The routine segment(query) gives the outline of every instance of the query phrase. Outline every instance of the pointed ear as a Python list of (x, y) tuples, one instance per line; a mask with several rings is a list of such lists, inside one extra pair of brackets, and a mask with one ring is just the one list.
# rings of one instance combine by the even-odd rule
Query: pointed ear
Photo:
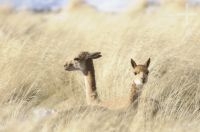
[(92, 59), (96, 59), (102, 57), (101, 52), (93, 52), (95, 53), (91, 53), (86, 57)]
[(145, 66), (148, 68), (150, 64), (150, 58), (146, 61)]
[(134, 69), (137, 65), (136, 62), (132, 59), (131, 60), (131, 64)]

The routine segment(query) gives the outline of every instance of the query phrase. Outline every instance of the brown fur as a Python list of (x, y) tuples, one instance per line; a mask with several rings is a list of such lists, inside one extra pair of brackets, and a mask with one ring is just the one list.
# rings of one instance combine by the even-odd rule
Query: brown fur
[(97, 59), (97, 58), (101, 57), (100, 52), (91, 53), (87, 52), (81, 52), (79, 55), (69, 62), (66, 63), (64, 67), (65, 67), (66, 70), (70, 71), (79, 70), (83, 73), (85, 82), (86, 92), (86, 100), (88, 105), (97, 104), (99, 101), (98, 95), (96, 89), (96, 85), (95, 72), (93, 63), (93, 59)]
[[(83, 73), (85, 81), (86, 93), (86, 100), (88, 105), (99, 105), (107, 108), (114, 109), (125, 108), (135, 103), (139, 96), (140, 95), (141, 87), (137, 87), (137, 85), (135, 82), (135, 80), (134, 81), (130, 90), (130, 94), (129, 97), (125, 97), (119, 98), (112, 100), (104, 101), (100, 101), (100, 99), (99, 99), (96, 87), (95, 72), (94, 66), (93, 63), (93, 59), (96, 59), (101, 57), (101, 53), (99, 52), (92, 53), (86, 52), (81, 52), (80, 54), (71, 61), (66, 63), (64, 67), (68, 71), (80, 70)], [(150, 59), (143, 65), (138, 65), (134, 62), (136, 61), (131, 60), (131, 62), (134, 72), (138, 74), (134, 79), (145, 79), (145, 81), (141, 81), (146, 84), (146, 80), (148, 73), (148, 67), (150, 63)]]
[(138, 98), (140, 93), (139, 94), (139, 90), (136, 86), (135, 83), (133, 83), (130, 91), (129, 101), (129, 105), (135, 102)]
[(87, 64), (88, 69), (87, 73), (84, 74), (85, 81), (86, 87), (86, 99), (88, 104), (96, 103), (99, 102), (98, 93), (97, 95), (96, 86), (95, 71), (94, 69), (93, 62), (92, 60), (88, 61)]

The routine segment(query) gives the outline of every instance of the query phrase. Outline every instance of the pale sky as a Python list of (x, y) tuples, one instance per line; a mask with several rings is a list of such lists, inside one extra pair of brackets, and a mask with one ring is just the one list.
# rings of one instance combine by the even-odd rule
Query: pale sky
[[(56, 10), (63, 7), (63, 6), (67, 5), (67, 4), (69, 0), (0, 0), (0, 3), (11, 1), (9, 2), (12, 3), (14, 7), (19, 8), (36, 9), (36, 10), (49, 9)], [(99, 10), (109, 12), (119, 12), (127, 9), (127, 7), (134, 5), (135, 1), (136, 0), (85, 0), (85, 2), (95, 7)], [(188, 0), (189, 3), (192, 4), (199, 3), (200, 5), (200, 0)], [(159, 0), (147, 0), (151, 3), (159, 3)]]

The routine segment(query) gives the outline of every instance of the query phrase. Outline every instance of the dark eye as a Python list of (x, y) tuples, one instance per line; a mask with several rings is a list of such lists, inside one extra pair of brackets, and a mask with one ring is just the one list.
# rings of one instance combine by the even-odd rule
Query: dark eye
[(134, 72), (135, 75), (137, 75), (137, 72)]

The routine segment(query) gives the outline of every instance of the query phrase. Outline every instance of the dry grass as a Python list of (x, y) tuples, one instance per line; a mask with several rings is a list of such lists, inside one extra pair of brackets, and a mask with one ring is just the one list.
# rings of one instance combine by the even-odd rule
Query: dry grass
[[(24, 12), (11, 14), (0, 13), (0, 104), (0, 131), (9, 132), (34, 131), (49, 132), (53, 131), (64, 132), (77, 132), (81, 131), (90, 132), (100, 131), (117, 132), (132, 132), (136, 131), (140, 132), (147, 131), (162, 132), (174, 131), (178, 132), (189, 131), (194, 132), (199, 130), (200, 112), (199, 113), (200, 103), (200, 50), (199, 46), (200, 26), (200, 18), (191, 16), (189, 26), (185, 27), (183, 17), (173, 16), (166, 14), (166, 10), (151, 14), (136, 14), (132, 13), (115, 15), (99, 13), (92, 10), (83, 8), (84, 9), (74, 10), (70, 13), (64, 12), (58, 15), (52, 14), (33, 14)], [(150, 112), (154, 107), (150, 101), (141, 101), (138, 111), (130, 110), (111, 111), (100, 107), (89, 107), (85, 105), (85, 99), (83, 81), (80, 73), (72, 73), (64, 71), (63, 66), (66, 60), (83, 50), (94, 51), (102, 51), (103, 58), (95, 61), (98, 91), (102, 100), (128, 95), (132, 77), (130, 62), (131, 56), (139, 63), (145, 62), (148, 57), (152, 58), (149, 82), (145, 87), (142, 97), (148, 98), (152, 98), (160, 102), (161, 106), (156, 116), (153, 119)], [(39, 120), (32, 112), (38, 109), (46, 109), (57, 111), (52, 114)]]

